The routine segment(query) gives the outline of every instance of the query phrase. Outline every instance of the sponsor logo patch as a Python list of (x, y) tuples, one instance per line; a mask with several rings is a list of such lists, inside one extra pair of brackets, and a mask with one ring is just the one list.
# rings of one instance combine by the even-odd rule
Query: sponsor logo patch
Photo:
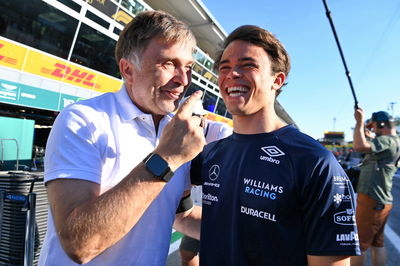
[(281, 186), (272, 184), (258, 180), (249, 178), (245, 178), (243, 179), (244, 185), (244, 192), (256, 196), (267, 199), (275, 200), (278, 196), (279, 194), (283, 194), (283, 187)]
[(255, 209), (244, 206), (240, 206), (241, 213), (251, 216), (256, 217), (262, 219), (268, 220), (274, 222), (276, 222), (276, 215), (271, 213), (260, 210)]
[(336, 241), (339, 242), (351, 242), (358, 241), (359, 239), (358, 234), (356, 232), (352, 231), (348, 234), (336, 234)]
[(278, 164), (280, 163), (280, 160), (271, 157), (277, 157), (285, 155), (285, 153), (275, 146), (268, 146), (264, 147), (261, 147), (261, 150), (269, 156), (261, 155), (260, 155), (259, 159), (263, 161), (266, 161), (271, 163)]
[[(210, 181), (214, 181), (218, 179), (220, 173), (220, 169), (219, 165), (215, 164), (211, 166), (209, 170), (209, 179)], [(220, 184), (215, 182), (208, 182), (206, 181), (202, 184), (205, 186), (207, 186), (219, 188), (220, 186)]]
[(336, 203), (338, 205), (342, 202), (348, 202), (352, 200), (352, 199), (351, 195), (347, 194), (343, 194), (335, 193), (337, 194), (333, 195), (333, 199), (334, 203)]
[(342, 225), (355, 225), (355, 217), (354, 210), (352, 209), (348, 209), (345, 211), (339, 212), (334, 214), (334, 223)]
[(261, 147), (261, 151), (262, 149), (268, 156), (273, 157), (277, 157), (285, 155), (286, 154), (277, 147), (275, 146), (267, 146), (265, 147)]
[(219, 177), (220, 169), (219, 165), (215, 165), (217, 164), (214, 165), (213, 164), (209, 170), (209, 179), (212, 181), (214, 181)]
[(207, 205), (211, 205), (213, 201), (214, 202), (218, 202), (218, 197), (213, 195), (209, 193), (205, 194), (203, 192), (203, 197), (202, 195), (203, 200), (202, 203)]

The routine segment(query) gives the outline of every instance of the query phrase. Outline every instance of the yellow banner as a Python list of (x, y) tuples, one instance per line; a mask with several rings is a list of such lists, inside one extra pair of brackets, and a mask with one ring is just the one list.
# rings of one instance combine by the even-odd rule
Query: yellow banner
[(101, 84), (101, 88), (97, 89), (96, 87), (95, 90), (98, 91), (105, 93), (106, 92), (111, 92), (118, 91), (122, 85), (122, 80), (113, 79), (102, 75), (97, 75), (96, 84)]
[(207, 113), (206, 118), (210, 120), (216, 121), (223, 122), (231, 126), (232, 128), (233, 126), (233, 121), (230, 119), (219, 115), (214, 113), (209, 113), (211, 112)]
[(0, 65), (13, 68), (16, 69), (21, 70), (22, 65), (27, 51), (27, 49), (25, 48), (4, 40), (0, 38)]
[(102, 75), (95, 72), (52, 57), (35, 51), (29, 50), (23, 71), (31, 73), (62, 82), (68, 83), (77, 86), (102, 92), (105, 92), (118, 90), (122, 82)]

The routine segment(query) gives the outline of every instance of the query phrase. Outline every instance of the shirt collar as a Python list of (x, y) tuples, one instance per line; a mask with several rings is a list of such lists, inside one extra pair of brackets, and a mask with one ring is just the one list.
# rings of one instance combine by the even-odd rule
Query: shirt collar
[[(151, 118), (151, 114), (147, 114), (141, 111), (137, 106), (131, 99), (128, 94), (125, 84), (124, 83), (120, 90), (115, 93), (115, 96), (118, 103), (120, 116), (123, 120), (128, 121), (143, 117), (150, 116)], [(169, 121), (173, 118), (173, 114), (171, 113), (164, 116), (162, 120), (166, 120)]]

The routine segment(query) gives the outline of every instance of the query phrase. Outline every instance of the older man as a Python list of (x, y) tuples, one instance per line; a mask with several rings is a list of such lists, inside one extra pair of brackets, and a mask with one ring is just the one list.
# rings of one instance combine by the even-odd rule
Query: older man
[(175, 214), (185, 190), (189, 193), (190, 183), (187, 178), (188, 166), (180, 167), (193, 158), (201, 151), (205, 143), (201, 119), (192, 115), (193, 104), (202, 96), (198, 91), (181, 107), (173, 118), (170, 113), (176, 110), (190, 80), (193, 61), (192, 53), (196, 43), (194, 36), (186, 25), (169, 14), (159, 11), (148, 11), (138, 15), (121, 33), (116, 49), (116, 58), (125, 83), (119, 92), (106, 94), (74, 104), (61, 112), (55, 123), (48, 140), (45, 162), (45, 177), (50, 205), (48, 232), (41, 252), (40, 265), (75, 265), (80, 262), (89, 265), (165, 265), (168, 252), (173, 222), (176, 229), (197, 238), (201, 214), (192, 208), (191, 204), (180, 204), (180, 213)]

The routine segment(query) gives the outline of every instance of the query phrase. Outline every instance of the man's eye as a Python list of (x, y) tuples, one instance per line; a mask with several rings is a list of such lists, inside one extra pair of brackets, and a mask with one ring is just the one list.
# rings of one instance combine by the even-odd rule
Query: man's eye
[(219, 69), (219, 71), (227, 70), (230, 68), (227, 66), (221, 66)]
[(163, 66), (169, 69), (174, 69), (175, 68), (175, 64), (173, 62), (169, 61), (167, 62), (166, 62), (162, 65), (165, 65)]
[(256, 65), (252, 63), (246, 63), (248, 64), (244, 64), (243, 67), (252, 68), (256, 67)]

